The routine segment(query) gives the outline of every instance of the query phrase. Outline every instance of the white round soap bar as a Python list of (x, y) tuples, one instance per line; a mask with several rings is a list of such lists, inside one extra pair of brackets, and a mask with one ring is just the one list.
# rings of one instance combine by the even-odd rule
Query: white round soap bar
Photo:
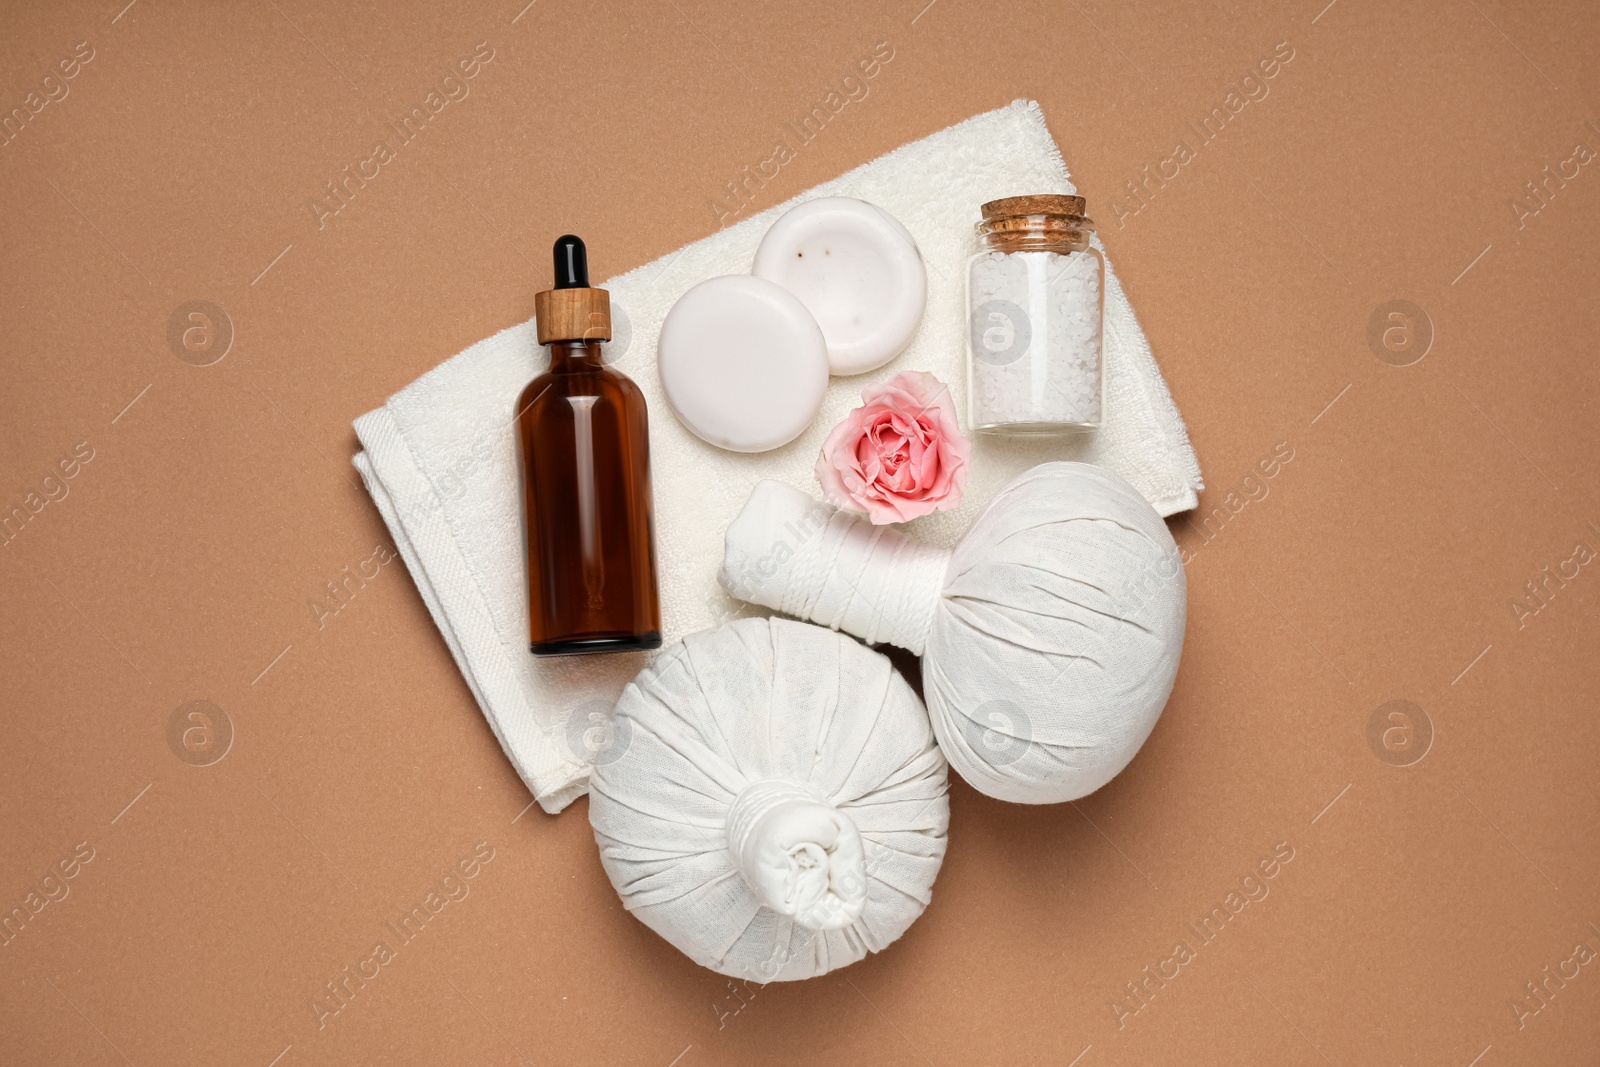
[(914, 239), (901, 223), (882, 209), (859, 199), (835, 196), (811, 200), (788, 211), (769, 229), (757, 251), (752, 272), (793, 292), (817, 319), (827, 343), (829, 366), (834, 375), (853, 375), (873, 370), (889, 362), (909, 345), (923, 317), (927, 292), (926, 270)]
[(658, 365), (662, 389), (675, 414), (694, 433), (714, 446), (738, 452), (764, 452), (788, 443), (805, 430), (819, 411), (828, 382), (827, 347), (816, 320), (795, 295), (770, 281), (746, 275), (713, 277), (692, 287), (670, 308), (661, 328), (658, 343)]

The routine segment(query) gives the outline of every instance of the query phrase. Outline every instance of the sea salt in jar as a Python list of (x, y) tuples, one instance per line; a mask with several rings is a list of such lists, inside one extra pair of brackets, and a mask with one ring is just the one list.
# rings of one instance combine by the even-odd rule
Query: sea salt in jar
[(1103, 256), (1090, 243), (1094, 223), (1084, 215), (1085, 199), (1070, 195), (1035, 195), (1003, 198), (982, 205), (983, 220), (976, 227), (983, 249), (969, 259), (967, 272), (969, 424), (975, 431), (1016, 434), (1049, 434), (1093, 429), (1101, 424)]

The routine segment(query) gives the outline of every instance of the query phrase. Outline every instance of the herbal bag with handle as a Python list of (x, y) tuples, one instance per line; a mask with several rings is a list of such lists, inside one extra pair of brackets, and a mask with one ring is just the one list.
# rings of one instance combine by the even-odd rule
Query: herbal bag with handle
[(950, 764), (977, 790), (1000, 799), (1028, 804), (1072, 800), (1101, 787), (1127, 765), (1152, 730), (1173, 686), (1182, 646), (1187, 590), (1178, 550), (1163, 520), (1125, 480), (1107, 469), (1083, 463), (1053, 462), (1030, 468), (999, 492), (953, 551), (924, 545), (903, 534), (838, 511), (778, 482), (761, 481), (727, 533), (719, 582), (734, 597), (857, 635), (869, 643), (889, 642), (922, 656), (924, 695), (936, 736)]
[(899, 938), (926, 907), (945, 850), (948, 821), (947, 770), (921, 702), (886, 657), (827, 629), (783, 619), (749, 618), (690, 635), (666, 651), (625, 688), (611, 719), (612, 737), (591, 775), (590, 817), (606, 871), (629, 911), (696, 962), (724, 974), (760, 982), (809, 978), (859, 960)]

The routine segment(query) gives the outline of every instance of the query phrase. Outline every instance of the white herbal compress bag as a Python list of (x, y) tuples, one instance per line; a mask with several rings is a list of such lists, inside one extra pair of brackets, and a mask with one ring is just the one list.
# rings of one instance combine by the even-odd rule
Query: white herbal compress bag
[(726, 975), (762, 982), (808, 978), (851, 963), (894, 942), (924, 910), (945, 852), (948, 810), (946, 765), (921, 702), (886, 657), (828, 629), (782, 619), (750, 618), (690, 635), (668, 650), (626, 687), (612, 714), (611, 741), (592, 772), (590, 814), (605, 870), (629, 911), (696, 962)]
[(1123, 769), (1148, 737), (1172, 689), (1181, 653), (1186, 607), (1185, 577), (1172, 535), (1150, 504), (1119, 475), (1089, 463), (1051, 462), (1028, 469), (999, 492), (954, 549), (939, 549), (833, 508), (779, 482), (761, 481), (727, 533), (719, 582), (734, 597), (857, 635), (869, 643), (890, 642), (922, 656), (923, 691), (938, 741), (950, 763), (975, 789), (1000, 799), (1029, 804), (1071, 800), (1098, 789)]

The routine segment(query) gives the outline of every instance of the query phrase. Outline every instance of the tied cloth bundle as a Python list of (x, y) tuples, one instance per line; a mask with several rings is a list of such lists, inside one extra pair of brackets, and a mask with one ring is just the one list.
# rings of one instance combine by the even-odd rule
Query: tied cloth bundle
[(999, 799), (1029, 804), (1073, 800), (1102, 786), (1125, 767), (1149, 735), (1172, 690), (1181, 653), (1186, 611), (1186, 583), (1177, 547), (1160, 515), (1122, 478), (1100, 466), (1058, 461), (1030, 469), (1001, 491), (953, 550), (920, 543), (895, 530), (874, 526), (773, 481), (761, 482), (729, 531), (719, 581), (736, 597), (856, 635), (869, 643), (890, 642), (923, 657), (923, 691), (940, 745), (952, 766), (975, 788)]
[(854, 962), (896, 940), (925, 909), (944, 855), (948, 822), (947, 771), (922, 704), (886, 657), (830, 630), (788, 619), (745, 619), (690, 636), (666, 651), (622, 693), (611, 725), (617, 741), (592, 772), (590, 816), (605, 869), (628, 910), (697, 963), (730, 976), (761, 982), (805, 979)]

